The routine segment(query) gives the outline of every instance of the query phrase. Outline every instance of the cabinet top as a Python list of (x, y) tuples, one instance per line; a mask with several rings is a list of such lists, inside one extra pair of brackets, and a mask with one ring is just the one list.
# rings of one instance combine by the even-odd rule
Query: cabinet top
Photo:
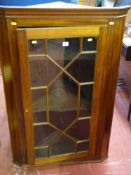
[(86, 16), (94, 16), (98, 17), (105, 16), (107, 17), (108, 16), (112, 17), (119, 16), (123, 17), (126, 16), (127, 12), (131, 7), (131, 6), (114, 7), (110, 8), (100, 7), (95, 7), (80, 5), (73, 4), (61, 2), (56, 2), (52, 3), (40, 4), (29, 6), (0, 6), (0, 15), (3, 16), (10, 17), (14, 17), (18, 18), (20, 17), (24, 17), (28, 18), (30, 16), (37, 16), (54, 15), (58, 15), (69, 16), (73, 15)]

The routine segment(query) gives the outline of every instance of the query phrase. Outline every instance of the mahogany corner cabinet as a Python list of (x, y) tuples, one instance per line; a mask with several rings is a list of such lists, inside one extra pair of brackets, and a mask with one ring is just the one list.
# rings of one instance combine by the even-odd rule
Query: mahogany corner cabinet
[(104, 160), (108, 155), (108, 150), (113, 112), (116, 84), (121, 48), (122, 38), (124, 27), (124, 23), (127, 12), (130, 7), (110, 8), (65, 8), (7, 7), (0, 7), (0, 50), (1, 64), (8, 117), (9, 127), (10, 131), (13, 160), (16, 164), (23, 165), (42, 165), (46, 164), (89, 161), (90, 162)]

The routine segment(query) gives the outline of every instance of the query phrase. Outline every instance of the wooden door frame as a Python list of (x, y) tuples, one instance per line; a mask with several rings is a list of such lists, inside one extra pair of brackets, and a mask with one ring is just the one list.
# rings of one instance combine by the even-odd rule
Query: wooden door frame
[[(101, 29), (97, 26), (92, 26), (90, 27), (65, 27), (43, 28), (29, 28), (25, 29), (19, 28), (17, 29), (18, 47), (19, 53), (20, 71), (21, 77), (23, 102), (25, 123), (27, 152), (28, 162), (30, 164), (44, 164), (56, 162), (65, 160), (69, 159), (69, 160), (82, 157), (88, 157), (89, 155), (89, 159), (94, 155), (96, 147), (97, 126), (98, 118), (99, 118), (100, 102), (99, 104), (102, 88), (102, 81), (103, 71), (104, 67), (101, 66), (104, 65), (104, 50), (100, 52), (101, 46), (106, 44), (106, 40), (102, 40), (104, 36), (106, 38), (107, 27), (101, 27)], [(91, 141), (88, 154), (82, 153), (75, 153), (75, 155), (74, 156), (70, 154), (65, 156), (59, 156), (53, 159), (49, 158), (35, 159), (34, 152), (34, 146), (33, 127), (32, 122), (33, 124), (32, 115), (32, 107), (30, 85), (30, 81), (29, 74), (28, 57), (27, 59), (28, 51), (27, 40), (30, 39), (39, 39), (47, 37), (48, 38), (60, 38), (64, 36), (65, 39), (65, 37), (77, 37), (84, 36), (82, 37), (91, 36), (98, 36), (97, 52), (95, 67), (95, 82), (92, 101), (92, 109), (91, 130), (90, 135)], [(75, 31), (74, 35), (73, 36), (74, 29)], [(99, 36), (99, 32), (100, 30), (100, 34)]]

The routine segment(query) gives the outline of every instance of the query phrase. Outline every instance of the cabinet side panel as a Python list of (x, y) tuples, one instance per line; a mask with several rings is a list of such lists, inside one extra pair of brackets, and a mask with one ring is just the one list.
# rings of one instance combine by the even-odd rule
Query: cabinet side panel
[[(14, 159), (17, 159), (18, 155), (17, 149), (15, 147), (15, 143), (12, 139), (17, 137), (17, 132), (14, 131), (17, 130), (13, 127), (14, 123), (13, 107), (13, 93), (12, 78), (11, 61), (10, 63), (9, 49), (7, 33), (6, 25), (5, 21), (2, 16), (0, 19), (0, 41), (1, 55), (0, 61), (1, 65), (1, 69), (3, 77), (4, 90), (5, 94), (6, 101), (6, 105), (8, 116), (8, 120), (10, 132), (11, 142), (12, 150)], [(5, 51), (6, 49), (6, 53)]]
[[(113, 50), (112, 60), (110, 57), (111, 61), (111, 65), (110, 76), (111, 76), (110, 83), (108, 81), (108, 83), (109, 89), (107, 93), (105, 94), (108, 94), (108, 97), (107, 97), (110, 102), (109, 104), (107, 101), (106, 116), (106, 121), (104, 129), (104, 133), (102, 145), (102, 156), (106, 154), (107, 154), (109, 146), (110, 135), (111, 131), (112, 120), (113, 114), (114, 105), (116, 89), (116, 84), (118, 76), (118, 72), (120, 59), (122, 43), (123, 34), (124, 26), (125, 19), (122, 18), (116, 21), (115, 34), (115, 38), (114, 45), (112, 44), (114, 46), (112, 50)], [(111, 29), (112, 28), (108, 29), (111, 30)], [(107, 82), (108, 80), (107, 78)], [(110, 47), (109, 48), (110, 50)]]
[(7, 27), (7, 23), (5, 19), (3, 17), (2, 19), (2, 26), (1, 30), (2, 42), (1, 46), (2, 62), (2, 69), (4, 86), (4, 90), (5, 94), (6, 102), (8, 117), (9, 126), (10, 132), (12, 149), (13, 157), (13, 161), (16, 163), (21, 164), (25, 164), (26, 162), (25, 140), (24, 128), (23, 121), (23, 113), (21, 105), (21, 101), (20, 96), (21, 98), (20, 91), (20, 79), (19, 74), (20, 73), (16, 72), (15, 68), (18, 69), (19, 65), (18, 67), (17, 59), (14, 55), (12, 58), (12, 53), (16, 51), (16, 47), (15, 49), (10, 48), (14, 46), (15, 46), (15, 41), (11, 43), (10, 40), (9, 34), (11, 34), (11, 30)]
[(96, 155), (98, 158), (102, 158), (107, 157), (108, 153), (108, 151), (110, 136), (112, 122), (114, 105), (115, 96), (116, 88), (116, 84), (118, 71), (120, 56), (121, 46), (123, 29), (124, 23), (124, 19), (123, 18), (115, 20), (114, 21), (114, 25), (112, 26), (108, 25), (107, 42), (104, 48), (101, 49), (105, 49), (105, 53), (104, 56), (105, 60), (104, 62), (103, 81), (101, 99), (101, 108), (98, 121), (97, 129), (98, 137), (97, 135), (96, 150)]

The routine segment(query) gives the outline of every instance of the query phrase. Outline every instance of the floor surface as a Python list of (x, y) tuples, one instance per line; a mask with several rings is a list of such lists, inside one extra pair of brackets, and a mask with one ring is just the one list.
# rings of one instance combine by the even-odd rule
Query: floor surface
[(0, 74), (0, 175), (131, 175), (131, 120), (129, 123), (127, 120), (127, 112), (129, 100), (128, 94), (126, 90), (120, 87), (117, 88), (116, 98), (112, 128), (110, 143), (109, 151), (109, 155), (108, 159), (107, 159), (101, 163), (97, 163), (79, 164), (64, 166), (59, 165), (55, 166), (49, 166), (37, 168), (25, 168), (27, 167), (20, 168), (12, 163), (12, 158), (10, 142), (6, 111), (5, 104), (4, 94), (3, 91), (2, 76)]

